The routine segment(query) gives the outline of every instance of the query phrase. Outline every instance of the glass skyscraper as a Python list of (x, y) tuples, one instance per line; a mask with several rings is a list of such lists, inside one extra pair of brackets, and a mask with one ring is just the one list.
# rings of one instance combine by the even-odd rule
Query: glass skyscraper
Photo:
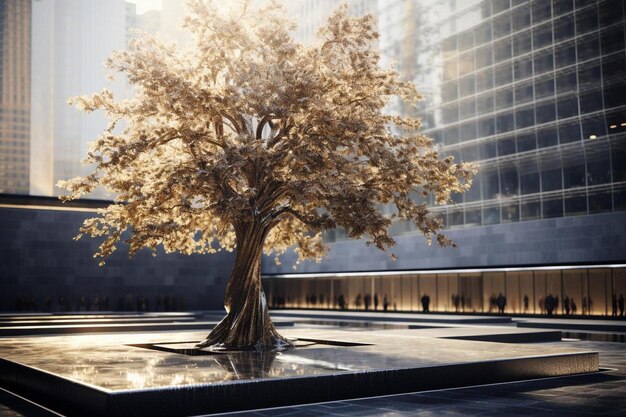
[(626, 210), (626, 71), (624, 2), (620, 0), (543, 0), (431, 1), (397, 0), (380, 2), (381, 51), (389, 61), (395, 59), (401, 73), (425, 91), (425, 101), (417, 113), (424, 119), (424, 133), (433, 138), (444, 154), (454, 156), (456, 160), (477, 161), (481, 167), (471, 190), (464, 195), (455, 196), (454, 204), (435, 209), (450, 227), (485, 225)]
[[(476, 162), (480, 168), (470, 191), (454, 196), (449, 204), (430, 208), (445, 221), (447, 234), (458, 243), (457, 249), (428, 248), (413, 224), (397, 222), (393, 225), (398, 261), (390, 261), (385, 254), (364, 247), (363, 243), (343, 239), (341, 233), (330, 234), (331, 252), (321, 264), (305, 262), (298, 266), (298, 275), (291, 268), (296, 256), (288, 254), (282, 262), (285, 267), (272, 265), (269, 257), (263, 265), (266, 292), (276, 307), (340, 308), (335, 300), (341, 294), (348, 302), (348, 308), (363, 308), (358, 301), (367, 295), (389, 300), (390, 309), (413, 311), (422, 309), (420, 298), (427, 293), (432, 301), (431, 311), (494, 312), (493, 301), (500, 292), (508, 297), (507, 313), (547, 313), (546, 299), (569, 300), (578, 306), (577, 315), (613, 315), (615, 300), (626, 290), (626, 93), (625, 1), (613, 0), (379, 0), (377, 14), (383, 65), (395, 65), (404, 79), (413, 81), (425, 97), (417, 108), (409, 108), (394, 100), (387, 110), (422, 117), (422, 132), (433, 139), (441, 154), (454, 156), (455, 160)], [(555, 314), (566, 314), (561, 306)]]

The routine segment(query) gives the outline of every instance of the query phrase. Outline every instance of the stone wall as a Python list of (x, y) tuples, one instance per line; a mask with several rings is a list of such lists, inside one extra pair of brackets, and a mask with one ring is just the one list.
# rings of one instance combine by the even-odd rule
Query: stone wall
[[(94, 215), (86, 212), (23, 208), (0, 208), (0, 311), (16, 310), (18, 301), (34, 299), (37, 310), (46, 310), (45, 299), (50, 296), (52, 311), (65, 309), (59, 303), (60, 296), (67, 299), (75, 310), (80, 297), (86, 297), (92, 304), (95, 296), (108, 298), (109, 310), (128, 309), (130, 296), (132, 309), (136, 309), (137, 298), (147, 298), (149, 310), (157, 310), (157, 298), (161, 301), (159, 309), (165, 309), (165, 298), (169, 297), (169, 309), (221, 309), (224, 290), (233, 262), (233, 254), (197, 255), (164, 254), (161, 250), (155, 258), (147, 251), (142, 251), (129, 260), (126, 245), (122, 244), (102, 268), (92, 256), (100, 240), (85, 237), (78, 241), (72, 240), (84, 219)], [(621, 262), (626, 262), (626, 212), (619, 212), (451, 230), (446, 233), (458, 243), (458, 248), (428, 247), (421, 236), (400, 236), (395, 251), (399, 259), (393, 262), (388, 255), (357, 241), (340, 241), (333, 244), (328, 257), (320, 264), (305, 262), (292, 269), (295, 257), (292, 251), (284, 255), (280, 266), (275, 265), (272, 257), (263, 257), (263, 273), (268, 275), (298, 272), (328, 272), (463, 268)]]
[(70, 309), (75, 310), (81, 297), (85, 297), (92, 305), (96, 297), (108, 297), (108, 309), (137, 309), (137, 298), (146, 298), (148, 310), (181, 309), (222, 309), (224, 289), (234, 259), (231, 253), (186, 256), (179, 254), (165, 254), (161, 249), (154, 258), (148, 250), (140, 251), (134, 258), (128, 259), (127, 244), (119, 244), (117, 250), (101, 268), (93, 256), (101, 240), (84, 237), (78, 241), (73, 240), (83, 220), (95, 214), (87, 212), (24, 208), (0, 208), (0, 311), (14, 310), (18, 307), (25, 308), (19, 304), (34, 297), (37, 310), (46, 310), (45, 298), (50, 297), (52, 310), (62, 310), (68, 307), (59, 304), (60, 296), (71, 303)]
[(421, 235), (401, 236), (397, 238), (397, 246), (391, 251), (399, 257), (395, 263), (388, 255), (372, 247), (366, 247), (363, 241), (339, 241), (332, 244), (330, 254), (319, 264), (307, 260), (293, 269), (295, 254), (291, 251), (284, 255), (279, 266), (275, 265), (272, 257), (265, 257), (262, 271), (268, 275), (275, 274), (326, 272), (372, 271), (420, 269), (473, 268), (513, 266), (529, 266), (575, 264), (590, 264), (626, 261), (626, 212), (537, 220), (496, 225), (447, 230), (446, 234), (458, 244), (456, 248), (442, 248), (434, 244), (429, 247)]

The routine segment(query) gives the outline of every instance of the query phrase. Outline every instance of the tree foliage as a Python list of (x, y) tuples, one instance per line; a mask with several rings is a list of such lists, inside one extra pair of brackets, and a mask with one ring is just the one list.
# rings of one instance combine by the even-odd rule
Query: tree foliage
[(236, 247), (235, 230), (254, 223), (264, 227), (264, 250), (279, 254), (295, 244), (299, 257), (320, 259), (326, 249), (320, 237), (324, 231), (342, 226), (351, 238), (364, 238), (383, 251), (395, 244), (389, 230), (393, 220), (381, 212), (381, 204), (391, 205), (397, 218), (413, 222), (429, 242), (434, 238), (441, 245), (452, 244), (440, 231), (442, 223), (428, 211), (429, 195), (438, 203), (447, 203), (451, 193), (468, 190), (475, 166), (454, 162), (451, 157), (441, 158), (430, 139), (418, 133), (420, 120), (383, 112), (392, 96), (412, 105), (422, 98), (412, 83), (402, 81), (394, 68), (380, 68), (375, 20), (372, 16), (350, 17), (345, 5), (333, 13), (313, 44), (305, 47), (292, 39), (293, 24), (275, 2), (255, 11), (244, 6), (221, 12), (218, 1), (192, 0), (183, 25), (193, 34), (192, 47), (185, 49), (146, 34), (132, 39), (128, 50), (114, 53), (107, 63), (111, 71), (125, 74), (136, 93), (131, 99), (117, 100), (110, 91), (70, 99), (70, 103), (86, 112), (103, 111), (110, 121), (107, 129), (93, 142), (85, 162), (94, 166), (93, 174), (59, 183), (70, 192), (66, 199), (77, 198), (101, 186), (116, 194), (115, 202), (84, 223), (80, 233), (105, 237), (97, 256), (110, 255), (127, 229), (131, 256), (141, 248), (156, 249), (160, 244), (167, 252), (208, 253)]

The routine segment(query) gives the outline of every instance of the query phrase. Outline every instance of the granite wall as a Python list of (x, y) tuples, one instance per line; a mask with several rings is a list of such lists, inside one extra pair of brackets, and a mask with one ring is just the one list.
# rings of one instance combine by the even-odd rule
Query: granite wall
[[(166, 254), (161, 250), (155, 258), (146, 250), (141, 251), (132, 259), (128, 258), (127, 244), (119, 244), (117, 250), (101, 268), (93, 257), (100, 240), (84, 237), (78, 241), (73, 240), (83, 220), (95, 214), (86, 212), (50, 210), (46, 209), (0, 208), (0, 311), (23, 309), (47, 310), (45, 299), (50, 296), (52, 310), (77, 309), (80, 297), (85, 297), (90, 305), (96, 298), (108, 297), (108, 309), (121, 310), (143, 308), (143, 298), (147, 301), (146, 310), (169, 310), (222, 309), (225, 284), (232, 266), (233, 256), (229, 253), (187, 256), (179, 254)], [(67, 302), (62, 306), (61, 297)], [(31, 305), (34, 299), (35, 307)]]
[(466, 268), (516, 266), (529, 266), (575, 264), (590, 264), (626, 261), (626, 212), (559, 218), (450, 230), (445, 233), (457, 243), (457, 248), (441, 248), (434, 244), (429, 247), (421, 235), (397, 237), (397, 246), (391, 251), (399, 257), (395, 262), (386, 254), (372, 247), (366, 247), (362, 241), (340, 241), (332, 244), (330, 252), (320, 265), (309, 261), (301, 263), (293, 270), (295, 255), (292, 251), (284, 255), (279, 266), (275, 265), (271, 257), (266, 257), (263, 264), (263, 271), (265, 275), (277, 274), (319, 272), (377, 271), (386, 270)]
[[(83, 296), (93, 303), (95, 297), (107, 297), (109, 310), (137, 309), (137, 298), (146, 298), (148, 310), (185, 309), (221, 309), (224, 290), (233, 262), (233, 254), (197, 255), (164, 254), (161, 250), (155, 258), (147, 251), (142, 251), (129, 260), (125, 244), (120, 244), (117, 251), (102, 268), (92, 256), (99, 243), (98, 239), (84, 238), (78, 241), (73, 240), (82, 221), (94, 213), (40, 209), (0, 208), (0, 311), (15, 310), (20, 302), (34, 300), (38, 310), (46, 310), (45, 299), (50, 296), (52, 310), (62, 310), (67, 307), (59, 304), (60, 297), (70, 301), (73, 311)], [(458, 243), (458, 248), (428, 247), (421, 236), (402, 236), (397, 238), (398, 245), (394, 251), (399, 259), (395, 262), (387, 255), (358, 241), (340, 241), (331, 245), (331, 251), (321, 264), (307, 261), (292, 269), (295, 257), (291, 251), (284, 255), (280, 266), (275, 265), (271, 256), (263, 258), (263, 273), (267, 275), (298, 272), (333, 272), (509, 266), (626, 262), (626, 212), (620, 212), (450, 230), (446, 233)]]

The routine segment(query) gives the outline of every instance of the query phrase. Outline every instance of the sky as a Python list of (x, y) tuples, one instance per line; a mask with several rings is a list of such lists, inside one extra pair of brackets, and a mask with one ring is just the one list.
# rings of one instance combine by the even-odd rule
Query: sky
[(128, 0), (129, 2), (134, 3), (136, 4), (137, 8), (137, 12), (138, 14), (142, 14), (147, 11), (152, 10), (160, 10), (161, 8), (161, 0)]

